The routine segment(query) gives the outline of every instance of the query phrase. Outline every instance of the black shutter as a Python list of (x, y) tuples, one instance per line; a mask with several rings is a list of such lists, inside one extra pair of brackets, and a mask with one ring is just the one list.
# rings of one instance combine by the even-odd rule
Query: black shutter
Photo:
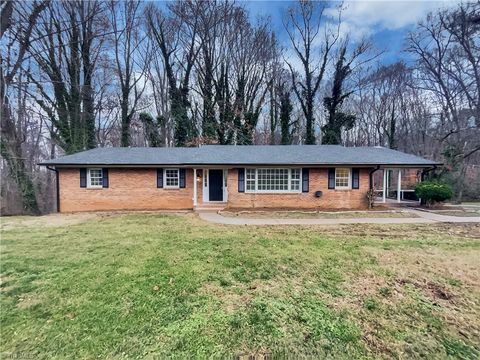
[(158, 168), (157, 171), (157, 188), (163, 188), (163, 170), (162, 168)]
[(328, 171), (328, 189), (335, 189), (335, 168), (329, 168)]
[(102, 184), (103, 188), (108, 188), (109, 186), (109, 179), (108, 168), (103, 168), (102, 171)]
[(82, 188), (86, 188), (87, 186), (87, 169), (85, 168), (80, 168), (80, 187)]
[(238, 171), (238, 192), (245, 192), (245, 169), (243, 168), (239, 168)]
[(184, 169), (179, 169), (179, 186), (180, 188), (184, 188), (186, 187), (186, 183), (185, 179), (186, 175), (186, 170)]
[(309, 169), (307, 168), (303, 168), (302, 171), (302, 192), (309, 192)]
[(352, 189), (359, 189), (359, 169), (352, 168)]

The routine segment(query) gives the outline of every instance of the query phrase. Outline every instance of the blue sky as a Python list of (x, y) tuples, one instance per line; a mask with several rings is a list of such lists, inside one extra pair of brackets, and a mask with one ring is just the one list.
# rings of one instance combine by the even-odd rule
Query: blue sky
[[(349, 33), (353, 40), (365, 37), (370, 39), (377, 49), (386, 51), (380, 60), (385, 63), (390, 63), (402, 59), (408, 61), (408, 54), (402, 52), (405, 35), (414, 28), (416, 23), (427, 15), (431, 11), (444, 7), (455, 6), (458, 0), (420, 1), (411, 1), (373, 0), (367, 1), (354, 0), (344, 1), (343, 20), (342, 32)], [(283, 27), (282, 20), (287, 8), (296, 3), (289, 1), (239, 1), (250, 11), (250, 15), (253, 20), (258, 16), (269, 16), (273, 26), (281, 41), (287, 42), (286, 35)], [(338, 2), (332, 2), (332, 6), (338, 5)]]

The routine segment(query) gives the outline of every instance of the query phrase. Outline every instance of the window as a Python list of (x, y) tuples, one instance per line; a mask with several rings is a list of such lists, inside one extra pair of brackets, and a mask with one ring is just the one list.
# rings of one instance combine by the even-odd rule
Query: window
[(164, 187), (167, 188), (179, 188), (179, 169), (165, 169), (164, 174), (165, 174), (164, 183)]
[(103, 176), (102, 169), (96, 169), (90, 168), (92, 169), (88, 169), (87, 186), (89, 188), (99, 188), (103, 187)]
[(335, 188), (338, 189), (346, 189), (350, 188), (350, 169), (348, 168), (336, 168), (335, 171)]
[(254, 169), (246, 169), (246, 191), (255, 191), (256, 189), (256, 170)]
[(301, 173), (300, 169), (291, 169), (291, 190), (294, 191), (300, 191), (300, 183)]
[(268, 168), (258, 169), (246, 168), (246, 192), (300, 192), (301, 169), (274, 168)]

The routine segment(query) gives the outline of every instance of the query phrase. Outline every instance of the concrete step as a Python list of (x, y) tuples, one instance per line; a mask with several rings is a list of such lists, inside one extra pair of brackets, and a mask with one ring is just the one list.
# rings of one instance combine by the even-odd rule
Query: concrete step
[(207, 203), (199, 204), (193, 209), (196, 211), (219, 211), (224, 209), (227, 207), (227, 203), (225, 202), (218, 202), (214, 203)]

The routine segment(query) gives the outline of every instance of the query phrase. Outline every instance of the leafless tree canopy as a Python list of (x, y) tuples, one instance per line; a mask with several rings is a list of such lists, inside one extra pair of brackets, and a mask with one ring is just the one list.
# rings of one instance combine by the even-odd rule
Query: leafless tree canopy
[(353, 41), (354, 36), (342, 32), (342, 5), (300, 0), (283, 13), (283, 28), (275, 29), (269, 18), (253, 18), (242, 2), (188, 0), (163, 3), (146, 3), (139, 0), (115, 1), (67, 1), (35, 0), (30, 2), (0, 1), (1, 51), (0, 57), (2, 213), (40, 213), (54, 210), (55, 173), (35, 165), (42, 160), (97, 147), (113, 146), (196, 146), (203, 143), (224, 144), (292, 144), (337, 143), (349, 146), (385, 146), (441, 161), (446, 165), (439, 175), (454, 186), (456, 199), (479, 197), (478, 177), (480, 157), (480, 3), (473, 1), (433, 12), (420, 21), (405, 39), (404, 53), (408, 59), (386, 64), (379, 61), (381, 53), (369, 39)]

